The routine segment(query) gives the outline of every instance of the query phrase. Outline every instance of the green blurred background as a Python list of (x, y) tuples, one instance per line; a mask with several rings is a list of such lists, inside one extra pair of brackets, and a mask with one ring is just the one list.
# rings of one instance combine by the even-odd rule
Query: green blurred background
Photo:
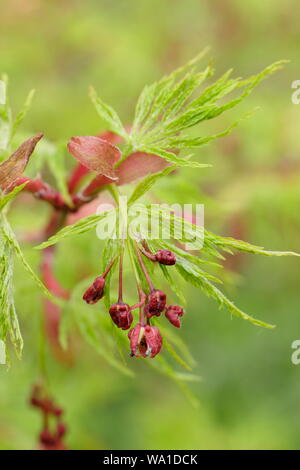
[[(198, 152), (198, 160), (213, 163), (213, 168), (193, 172), (184, 169), (176, 180), (169, 179), (159, 191), (171, 197), (165, 202), (205, 202), (206, 227), (224, 235), (232, 235), (271, 249), (300, 251), (299, 234), (300, 225), (299, 106), (291, 103), (292, 82), (300, 78), (299, 48), (300, 34), (297, 1), (179, 0), (0, 0), (0, 71), (10, 74), (12, 105), (19, 105), (30, 88), (37, 88), (34, 105), (22, 128), (31, 133), (43, 131), (49, 139), (66, 141), (73, 135), (91, 135), (104, 129), (87, 97), (88, 85), (93, 84), (103, 99), (117, 109), (124, 122), (130, 122), (136, 99), (142, 87), (186, 61), (210, 44), (218, 76), (232, 66), (237, 76), (249, 76), (277, 59), (291, 59), (285, 69), (261, 84), (236, 110), (202, 128), (209, 131), (223, 128), (244, 112), (259, 106), (260, 110), (244, 122), (233, 134)], [(193, 288), (187, 286), (188, 310), (181, 334), (197, 362), (193, 372), (202, 376), (201, 382), (190, 385), (200, 404), (196, 410), (174, 382), (138, 361), (131, 363), (136, 378), (126, 377), (110, 367), (107, 362), (78, 338), (76, 346), (76, 359), (71, 367), (59, 363), (49, 354), (47, 365), (53, 394), (66, 410), (66, 419), (69, 429), (67, 444), (74, 449), (300, 449), (300, 368), (291, 363), (291, 342), (300, 338), (299, 300), (300, 265), (297, 259), (271, 259), (246, 255), (228, 259), (227, 292), (243, 310), (261, 319), (276, 323), (277, 328), (271, 331), (259, 329), (218, 310), (216, 305)], [(21, 362), (14, 359), (10, 370), (0, 369), (0, 449), (33, 449), (40, 426), (40, 416), (27, 405), (30, 388), (38, 377), (39, 333), (38, 320), (41, 307), (35, 290), (22, 269), (17, 267), (17, 302), (25, 343), (24, 356)], [(58, 275), (67, 287), (71, 287), (77, 270), (92, 270), (97, 246), (90, 247), (85, 239), (59, 251)], [(47, 215), (47, 208), (34, 205), (26, 214), (18, 206), (12, 219), (14, 228), (39, 225), (39, 219)], [(27, 248), (26, 253), (33, 264), (38, 262), (38, 254)], [(74, 259), (75, 248), (80, 253), (79, 262)]]

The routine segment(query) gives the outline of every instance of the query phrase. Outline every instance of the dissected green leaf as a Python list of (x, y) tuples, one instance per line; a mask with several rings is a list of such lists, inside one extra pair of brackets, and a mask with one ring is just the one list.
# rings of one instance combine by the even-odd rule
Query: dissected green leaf
[(29, 92), (29, 93), (22, 108), (14, 120), (12, 127), (11, 138), (14, 136), (18, 128), (26, 116), (31, 106), (33, 98), (35, 94), (35, 90), (34, 89)]
[(168, 175), (170, 172), (174, 171), (177, 167), (176, 165), (172, 165), (167, 167), (163, 170), (157, 173), (149, 175), (140, 183), (137, 185), (133, 192), (128, 201), (128, 205), (130, 205), (137, 201), (140, 198), (147, 192), (148, 192), (155, 183), (161, 178)]
[[(169, 328), (164, 326), (165, 325), (160, 325), (159, 327), (164, 338), (166, 338), (169, 343), (171, 343), (178, 353), (183, 357), (185, 362), (192, 368), (196, 366), (197, 364), (189, 349), (187, 345), (181, 336), (181, 331), (174, 331), (174, 327)], [(182, 323), (183, 325), (185, 320), (183, 316)], [(188, 311), (187, 314), (188, 316)]]
[[(140, 134), (145, 132), (154, 122), (156, 125), (158, 117), (170, 107), (179, 98), (185, 102), (190, 93), (190, 87), (186, 86), (187, 81), (193, 78), (193, 67), (203, 58), (207, 51), (207, 48), (194, 58), (168, 75), (164, 76), (157, 82), (144, 88), (138, 100), (136, 108), (135, 117), (132, 132), (133, 141)], [(185, 73), (187, 75), (177, 84), (176, 79)], [(185, 94), (181, 95), (181, 91), (185, 88)], [(200, 77), (199, 84), (204, 77)], [(177, 93), (173, 94), (176, 89)]]
[(232, 130), (239, 125), (241, 121), (253, 114), (253, 111), (247, 113), (242, 117), (236, 121), (223, 131), (213, 135), (206, 137), (190, 137), (182, 135), (176, 136), (172, 139), (167, 141), (169, 146), (179, 149), (184, 148), (190, 149), (193, 148), (198, 148), (211, 142), (217, 139), (225, 136), (231, 133)]
[(198, 250), (202, 249), (204, 240), (204, 228), (201, 226), (197, 226), (191, 223), (185, 218), (177, 216), (171, 206), (155, 204), (148, 206), (136, 204), (131, 209), (131, 213), (133, 216), (133, 223), (135, 220), (137, 214), (143, 216), (139, 219), (141, 223), (139, 228), (141, 238), (149, 238), (149, 223), (152, 229), (154, 224), (155, 226), (151, 236), (155, 239), (168, 240), (173, 239), (190, 244), (194, 250)]
[(67, 226), (62, 229), (46, 241), (34, 248), (43, 249), (47, 247), (55, 244), (66, 238), (76, 235), (82, 234), (96, 227), (100, 223), (105, 223), (106, 219), (111, 216), (114, 211), (107, 211), (97, 215), (91, 215), (83, 218), (79, 220), (79, 221), (72, 225)]
[(2, 197), (0, 200), (0, 211), (12, 200), (16, 197), (19, 192), (27, 185), (27, 182), (15, 187), (11, 192), (3, 196)]
[(139, 150), (143, 151), (147, 153), (157, 155), (163, 158), (168, 162), (176, 165), (179, 167), (203, 168), (213, 167), (211, 164), (204, 164), (194, 161), (190, 160), (191, 155), (187, 156), (183, 158), (178, 157), (174, 152), (164, 150), (158, 147), (150, 146), (141, 146)]
[[(32, 99), (34, 95), (34, 90), (30, 91), (21, 110), (17, 115), (15, 119), (13, 117), (12, 111), (10, 107), (9, 99), (7, 91), (8, 85), (8, 79), (7, 75), (2, 75), (0, 82), (0, 86), (1, 88), (0, 92), (2, 96), (0, 96), (0, 150), (5, 152), (9, 150), (10, 145), (11, 141), (15, 134), (19, 126), (25, 117), (31, 105)], [(4, 158), (2, 157), (0, 160)]]
[(215, 235), (208, 231), (205, 231), (205, 244), (212, 244), (221, 249), (230, 253), (234, 250), (241, 251), (249, 253), (262, 255), (267, 256), (300, 256), (300, 254), (295, 252), (287, 251), (273, 251), (265, 250), (264, 248), (256, 246), (244, 241), (235, 239), (230, 237), (224, 237)]
[(177, 352), (168, 341), (164, 338), (164, 348), (170, 355), (174, 360), (184, 368), (189, 371), (193, 370), (192, 369), (187, 363)]
[[(165, 220), (169, 221), (172, 235), (182, 231), (186, 238), (183, 236), (181, 240), (186, 241), (189, 239), (194, 241), (194, 237), (198, 243), (199, 249), (205, 253), (223, 259), (225, 258), (219, 252), (219, 250), (226, 251), (230, 253), (234, 250), (267, 256), (300, 256), (300, 254), (289, 251), (270, 251), (243, 241), (228, 237), (224, 237), (216, 235), (192, 223), (188, 220), (178, 216), (172, 212), (171, 214), (171, 208), (159, 205), (153, 205), (147, 209), (137, 204), (137, 210), (144, 212), (148, 215), (158, 219), (158, 223), (161, 224), (161, 232), (164, 233)], [(183, 256), (183, 251), (174, 245), (173, 247), (169, 244), (167, 233), (165, 237), (161, 237), (161, 243)], [(199, 258), (197, 263), (210, 263)], [(192, 255), (187, 252), (184, 256), (191, 259)], [(169, 224), (167, 224), (167, 230), (169, 230)], [(149, 220), (146, 217), (145, 221)]]
[[(238, 121), (224, 131), (208, 137), (193, 137), (182, 135), (182, 131), (195, 126), (201, 122), (214, 118), (237, 105), (250, 94), (254, 87), (263, 79), (281, 68), (286, 61), (280, 61), (271, 65), (258, 74), (244, 80), (237, 78), (230, 78), (231, 69), (220, 78), (200, 92), (198, 90), (204, 79), (212, 75), (212, 67), (207, 67), (202, 73), (196, 72), (195, 67), (199, 61), (198, 57), (184, 66), (150, 86), (145, 87), (138, 100), (131, 136), (131, 145), (134, 151), (143, 151), (161, 156), (169, 162), (184, 166), (204, 166), (180, 156), (174, 154), (174, 149), (197, 148), (229, 133), (236, 126)], [(224, 103), (222, 99), (234, 91), (241, 92), (238, 96)]]
[(228, 299), (216, 286), (214, 286), (207, 276), (199, 272), (188, 270), (186, 265), (176, 263), (176, 268), (185, 280), (190, 283), (196, 287), (201, 288), (204, 293), (208, 296), (213, 298), (219, 303), (220, 307), (225, 307), (234, 315), (250, 322), (255, 325), (260, 326), (266, 328), (274, 328), (275, 326), (262, 321), (256, 319), (250, 316), (235, 306), (233, 302)]
[(8, 356), (6, 349), (7, 336), (9, 336), (12, 344), (18, 357), (20, 358), (22, 353), (23, 342), (15, 309), (12, 287), (13, 281), (13, 249), (10, 245), (5, 237), (3, 237), (3, 231), (1, 231), (0, 246), (0, 268), (1, 272), (0, 283), (0, 338), (3, 358), (1, 362), (4, 364), (7, 362)]
[(8, 224), (6, 222), (2, 228), (2, 233), (4, 237), (8, 243), (10, 245), (28, 273), (44, 295), (49, 298), (52, 302), (60, 306), (64, 305), (62, 301), (51, 294), (49, 291), (30, 266), (26, 260), (19, 244), (15, 236), (15, 235)]
[(7, 90), (8, 86), (8, 79), (7, 75), (1, 75), (1, 92), (0, 115), (0, 151), (6, 151), (8, 148), (11, 136), (12, 119), (12, 115), (11, 110), (9, 106), (9, 102)]
[(110, 106), (104, 103), (97, 95), (95, 89), (91, 87), (90, 92), (90, 96), (91, 100), (94, 105), (96, 110), (99, 115), (104, 121), (108, 129), (118, 135), (122, 137), (126, 140), (127, 138), (127, 134), (116, 111)]
[(11, 343), (12, 343), (15, 348), (16, 353), (18, 358), (20, 359), (22, 355), (23, 346), (24, 344), (20, 328), (16, 310), (15, 305), (13, 302), (10, 308), (9, 322), (10, 324), (10, 331), (9, 329)]
[(202, 277), (213, 282), (222, 284), (222, 281), (215, 276), (209, 273), (204, 271), (200, 268), (199, 264), (197, 264), (191, 261), (185, 257), (176, 255), (176, 266), (180, 266), (188, 273), (192, 276), (196, 278)]

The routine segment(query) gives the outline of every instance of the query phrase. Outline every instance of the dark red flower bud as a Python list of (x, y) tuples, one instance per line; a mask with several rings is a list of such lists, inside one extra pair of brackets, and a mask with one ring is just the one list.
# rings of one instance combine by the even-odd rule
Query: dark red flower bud
[(145, 308), (144, 311), (145, 313), (149, 318), (154, 315), (159, 316), (164, 309), (165, 309), (166, 303), (166, 295), (163, 291), (159, 290), (156, 289), (151, 292), (148, 297), (148, 303)]
[(40, 434), (39, 439), (42, 444), (46, 446), (51, 446), (56, 444), (56, 437), (52, 435), (52, 434), (48, 429), (44, 429)]
[(91, 286), (87, 289), (83, 296), (83, 300), (84, 300), (89, 304), (94, 304), (100, 300), (102, 298), (104, 294), (105, 280), (102, 276), (98, 276), (95, 280)]
[(163, 249), (158, 251), (155, 256), (157, 261), (161, 264), (166, 265), (172, 265), (176, 264), (176, 259), (175, 255), (172, 251)]
[(168, 307), (165, 314), (166, 318), (170, 321), (171, 324), (178, 328), (182, 327), (181, 326), (180, 318), (184, 313), (184, 311), (182, 307), (177, 305), (173, 306), (172, 305)]
[(32, 406), (39, 407), (41, 406), (41, 402), (38, 398), (33, 396), (33, 397), (30, 398), (30, 402)]
[(131, 310), (129, 305), (124, 303), (119, 302), (121, 303), (116, 303), (111, 306), (109, 310), (110, 315), (113, 321), (117, 326), (119, 328), (126, 330), (130, 327), (133, 320), (133, 318)]
[(60, 417), (63, 413), (63, 409), (59, 407), (54, 407), (52, 411), (55, 416)]
[(60, 422), (57, 425), (56, 430), (57, 436), (60, 438), (64, 436), (67, 430), (66, 425), (64, 423)]
[(159, 330), (156, 326), (144, 325), (138, 324), (133, 328), (129, 331), (128, 336), (130, 340), (131, 355), (137, 357), (148, 357), (152, 358), (156, 356), (160, 351), (162, 346), (162, 338)]

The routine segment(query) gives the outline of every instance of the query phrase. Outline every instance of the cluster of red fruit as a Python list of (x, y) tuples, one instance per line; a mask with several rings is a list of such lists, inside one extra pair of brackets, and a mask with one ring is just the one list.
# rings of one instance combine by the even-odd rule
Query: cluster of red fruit
[[(31, 405), (39, 409), (42, 413), (43, 427), (39, 435), (39, 448), (42, 450), (66, 450), (66, 447), (63, 441), (66, 431), (66, 426), (61, 418), (63, 413), (62, 409), (54, 404), (52, 399), (45, 394), (41, 386), (35, 385), (32, 390), (30, 401)], [(56, 422), (54, 426), (51, 430), (50, 423), (50, 418)]]
[[(167, 306), (166, 294), (159, 289), (155, 289), (147, 271), (141, 256), (141, 253), (152, 261), (157, 262), (161, 264), (170, 266), (176, 264), (176, 258), (173, 252), (166, 250), (160, 250), (154, 254), (150, 252), (145, 242), (143, 247), (136, 246), (136, 256), (147, 281), (149, 286), (149, 293), (147, 296), (138, 284), (139, 299), (139, 303), (130, 306), (122, 301), (122, 275), (123, 255), (120, 256), (119, 283), (119, 301), (110, 306), (109, 313), (112, 320), (119, 329), (127, 330), (132, 326), (133, 318), (132, 311), (137, 308), (141, 309), (139, 323), (131, 329), (128, 334), (131, 350), (131, 355), (138, 357), (154, 357), (160, 352), (162, 345), (162, 337), (159, 330), (156, 326), (151, 325), (151, 318), (154, 316), (160, 316), (165, 310), (165, 315), (171, 324), (178, 328), (182, 327), (180, 320), (184, 313), (183, 307), (176, 305)], [(105, 282), (105, 278), (117, 259), (113, 259), (103, 274), (95, 279), (91, 286), (84, 292), (83, 299), (89, 304), (94, 304), (104, 296)]]

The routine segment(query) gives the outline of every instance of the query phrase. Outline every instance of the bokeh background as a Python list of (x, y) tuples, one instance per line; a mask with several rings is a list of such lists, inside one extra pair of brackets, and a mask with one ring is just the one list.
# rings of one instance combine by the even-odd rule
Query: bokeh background
[[(73, 135), (91, 135), (104, 129), (87, 97), (88, 85), (93, 84), (103, 99), (117, 109), (124, 122), (130, 122), (136, 99), (142, 87), (186, 61), (209, 44), (218, 75), (233, 67), (237, 76), (249, 76), (277, 59), (289, 59), (290, 63), (281, 71), (264, 82), (235, 110), (200, 130), (222, 129), (244, 112), (259, 106), (260, 110), (244, 122), (233, 134), (198, 152), (197, 158), (213, 164), (213, 168), (194, 172), (184, 169), (174, 183), (171, 177), (160, 189), (167, 202), (205, 202), (206, 227), (221, 234), (236, 236), (271, 249), (300, 250), (299, 234), (300, 224), (299, 105), (291, 104), (292, 82), (300, 78), (298, 2), (294, 0), (272, 0), (244, 2), (235, 0), (0, 0), (0, 70), (10, 76), (12, 105), (19, 106), (30, 87), (37, 90), (33, 108), (22, 128), (29, 133), (43, 131), (49, 139), (66, 141)], [(203, 379), (189, 386), (200, 404), (195, 409), (177, 384), (139, 361), (129, 364), (136, 377), (127, 377), (114, 369), (92, 349), (78, 338), (73, 366), (59, 363), (47, 350), (47, 368), (53, 394), (66, 410), (66, 419), (69, 429), (67, 444), (74, 449), (300, 449), (300, 367), (291, 363), (291, 343), (300, 337), (299, 296), (300, 265), (296, 258), (274, 259), (246, 255), (231, 257), (226, 264), (227, 292), (244, 311), (277, 325), (273, 331), (260, 329), (238, 319), (233, 319), (195, 289), (187, 286), (188, 312), (181, 333), (197, 363), (192, 371)], [(40, 301), (34, 287), (21, 268), (16, 267), (17, 303), (26, 345), (22, 361), (13, 360), (10, 370), (0, 369), (0, 449), (34, 449), (41, 418), (28, 404), (29, 389), (39, 376), (40, 347), (43, 342), (39, 332)], [(57, 274), (68, 288), (72, 286), (78, 270), (88, 272), (96, 250), (85, 240), (60, 250)], [(47, 208), (30, 205), (26, 213), (17, 205), (11, 219), (16, 230), (26, 226), (33, 227), (46, 216)], [(30, 247), (25, 250), (32, 264), (38, 263), (38, 255)]]

